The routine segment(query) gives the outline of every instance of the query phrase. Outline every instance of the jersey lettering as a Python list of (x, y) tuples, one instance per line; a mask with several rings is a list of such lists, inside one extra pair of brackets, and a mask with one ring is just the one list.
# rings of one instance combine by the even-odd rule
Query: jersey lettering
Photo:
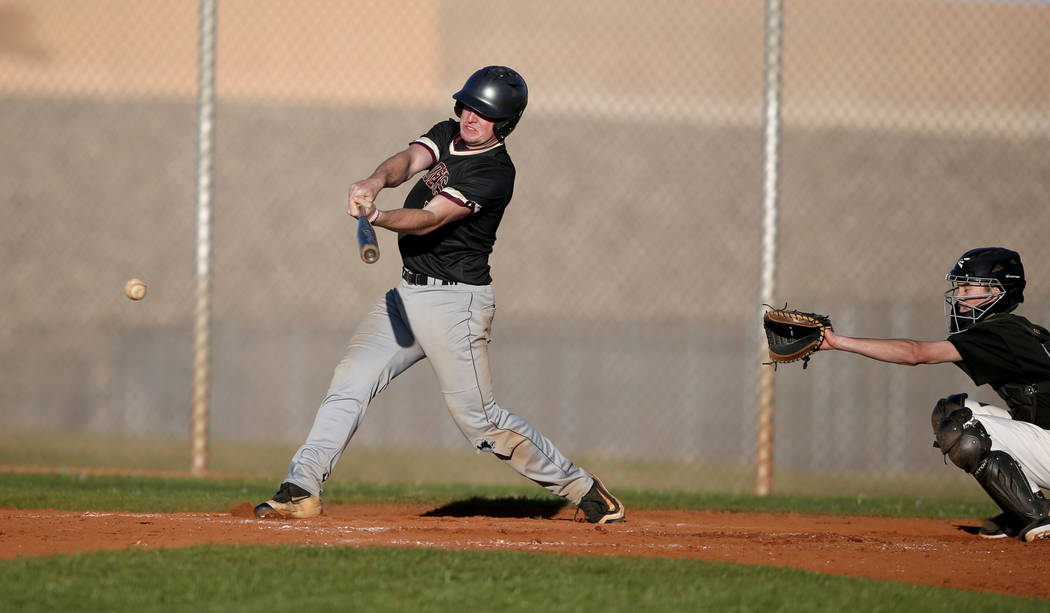
[(448, 185), (449, 179), (449, 173), (444, 161), (434, 167), (423, 178), (424, 183), (431, 189), (432, 195), (437, 195)]

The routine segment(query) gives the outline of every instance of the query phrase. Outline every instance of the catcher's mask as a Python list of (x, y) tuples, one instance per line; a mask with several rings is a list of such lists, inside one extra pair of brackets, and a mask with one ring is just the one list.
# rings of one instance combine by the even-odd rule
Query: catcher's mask
[[(998, 246), (970, 250), (961, 256), (946, 278), (953, 286), (944, 293), (946, 322), (949, 335), (962, 331), (995, 313), (1012, 311), (1024, 300), (1023, 293), (1026, 283), (1019, 253)], [(963, 286), (979, 286), (986, 289), (983, 293), (972, 293), (960, 294), (959, 289)]]
[(514, 130), (524, 111), (527, 104), (528, 92), (525, 80), (514, 70), (505, 66), (488, 66), (477, 71), (470, 76), (462, 88), (451, 97), (456, 100), (455, 115), (459, 117), (465, 105), (484, 117), (494, 122), (494, 135), (501, 142)]

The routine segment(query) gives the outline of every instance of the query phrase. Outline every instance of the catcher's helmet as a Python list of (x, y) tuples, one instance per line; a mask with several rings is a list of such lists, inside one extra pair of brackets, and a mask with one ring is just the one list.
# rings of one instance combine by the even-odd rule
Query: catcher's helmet
[(466, 105), (484, 117), (495, 121), (494, 134), (502, 142), (515, 128), (526, 107), (528, 95), (527, 85), (521, 75), (512, 69), (504, 66), (488, 66), (477, 71), (470, 76), (462, 88), (452, 96), (456, 101), (455, 112), (458, 117)]
[[(971, 250), (962, 255), (946, 276), (946, 280), (952, 283), (952, 288), (945, 292), (945, 311), (949, 335), (964, 330), (994, 313), (1011, 311), (1024, 301), (1023, 292), (1026, 285), (1022, 263), (1018, 252), (998, 247), (986, 247)], [(957, 297), (956, 292), (961, 285), (978, 285), (989, 289), (986, 294), (972, 294)], [(975, 305), (963, 303), (963, 299), (983, 298), (982, 302)]]

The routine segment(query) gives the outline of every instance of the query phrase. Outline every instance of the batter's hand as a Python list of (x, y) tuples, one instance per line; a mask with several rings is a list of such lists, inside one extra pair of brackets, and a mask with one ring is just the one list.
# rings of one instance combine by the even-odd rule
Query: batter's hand
[(370, 219), (372, 215), (376, 210), (374, 203), (361, 197), (351, 199), (347, 212), (350, 215), (355, 218), (363, 218)]
[(382, 187), (377, 179), (369, 178), (354, 183), (349, 187), (348, 198), (348, 208), (347, 213), (358, 219), (361, 215), (369, 216), (374, 212), (375, 208), (373, 202), (376, 196)]

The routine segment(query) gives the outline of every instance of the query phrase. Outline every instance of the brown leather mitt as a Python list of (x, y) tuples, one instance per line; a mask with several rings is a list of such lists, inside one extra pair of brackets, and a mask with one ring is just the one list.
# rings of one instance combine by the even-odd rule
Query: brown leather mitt
[(803, 360), (803, 369), (807, 366), (811, 354), (818, 351), (824, 339), (826, 329), (833, 328), (829, 316), (784, 308), (776, 309), (768, 306), (763, 318), (763, 325), (766, 335), (772, 365)]

